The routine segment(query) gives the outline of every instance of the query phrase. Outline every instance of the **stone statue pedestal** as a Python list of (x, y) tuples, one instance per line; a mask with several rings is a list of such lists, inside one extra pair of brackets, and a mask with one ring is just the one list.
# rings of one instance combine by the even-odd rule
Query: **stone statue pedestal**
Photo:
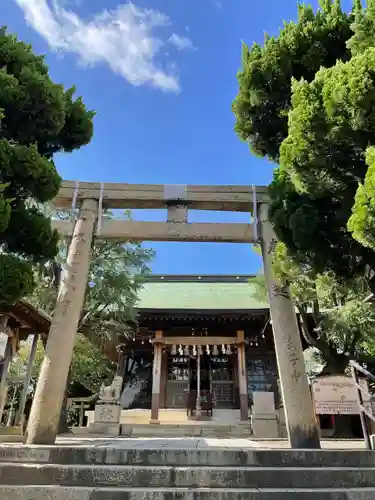
[(89, 428), (89, 432), (99, 434), (103, 434), (113, 436), (120, 436), (120, 423), (121, 411), (120, 400), (123, 382), (122, 376), (115, 376), (111, 385), (106, 387), (103, 384), (99, 393), (99, 400), (95, 406), (94, 423)]
[(253, 392), (253, 411), (251, 417), (251, 422), (254, 438), (279, 438), (279, 432), (277, 416), (274, 400), (274, 392)]
[(120, 436), (120, 427), (121, 407), (118, 402), (111, 402), (99, 401), (95, 407), (94, 423), (88, 428), (90, 433), (110, 435), (111, 436)]
[(252, 414), (251, 418), (251, 422), (253, 433), (254, 438), (278, 438), (280, 437), (278, 425), (277, 416), (270, 414), (261, 414)]

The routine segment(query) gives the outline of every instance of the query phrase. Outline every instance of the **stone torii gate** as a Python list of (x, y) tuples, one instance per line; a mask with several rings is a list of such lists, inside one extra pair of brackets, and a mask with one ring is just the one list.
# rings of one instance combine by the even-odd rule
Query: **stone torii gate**
[[(53, 226), (65, 237), (71, 236), (71, 241), (46, 348), (46, 353), (42, 366), (30, 415), (26, 438), (27, 444), (53, 444), (56, 438), (61, 408), (74, 346), (76, 331), (83, 303), (88, 274), (93, 237), (122, 241), (186, 241), (209, 242), (260, 243), (264, 264), (281, 389), (284, 405), (289, 441), (292, 448), (320, 448), (319, 439), (313, 405), (306, 376), (300, 334), (294, 308), (288, 289), (282, 287), (274, 280), (272, 272), (272, 251), (276, 242), (272, 227), (268, 221), (267, 187), (221, 185), (217, 186), (128, 184), (80, 182), (64, 181), (54, 204), (57, 209), (80, 209), (74, 221), (53, 221)], [(167, 221), (160, 222), (108, 220), (102, 217), (102, 209), (167, 209)], [(188, 223), (188, 209), (203, 210), (245, 212), (249, 214), (249, 223)]]

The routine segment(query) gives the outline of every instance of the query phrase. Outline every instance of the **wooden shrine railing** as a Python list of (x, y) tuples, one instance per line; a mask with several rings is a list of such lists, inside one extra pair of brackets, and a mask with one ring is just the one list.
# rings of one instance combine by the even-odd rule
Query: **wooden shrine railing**
[[(356, 390), (357, 396), (357, 400), (360, 412), (360, 416), (363, 433), (364, 438), (367, 449), (374, 449), (370, 436), (368, 425), (366, 418), (367, 417), (373, 422), (375, 422), (375, 417), (372, 410), (372, 402), (375, 401), (375, 395), (370, 393), (360, 384), (359, 377), (359, 373), (365, 376), (366, 379), (370, 381), (375, 383), (375, 376), (355, 361), (350, 361), (349, 365), (350, 365), (352, 375)], [(371, 404), (371, 408), (370, 411), (365, 407), (364, 400), (364, 395), (368, 398)]]

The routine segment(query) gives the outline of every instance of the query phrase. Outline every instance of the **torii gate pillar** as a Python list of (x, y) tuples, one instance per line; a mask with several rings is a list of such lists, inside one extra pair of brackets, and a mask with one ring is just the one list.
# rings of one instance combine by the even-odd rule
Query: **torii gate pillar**
[(261, 243), (264, 268), (268, 291), (270, 310), (279, 375), (289, 441), (291, 448), (308, 449), (316, 449), (321, 447), (315, 414), (304, 363), (302, 344), (295, 311), (288, 287), (284, 287), (275, 281), (272, 269), (272, 255), (277, 240), (272, 227), (268, 220), (268, 204), (260, 204), (260, 221)]
[(69, 371), (71, 363), (77, 328), (83, 303), (87, 283), (93, 234), (98, 212), (98, 200), (84, 199), (78, 218), (75, 225), (61, 282), (55, 310), (50, 328), (45, 355), (42, 365), (28, 423), (25, 443), (30, 444), (54, 444), (57, 435), (61, 409)]

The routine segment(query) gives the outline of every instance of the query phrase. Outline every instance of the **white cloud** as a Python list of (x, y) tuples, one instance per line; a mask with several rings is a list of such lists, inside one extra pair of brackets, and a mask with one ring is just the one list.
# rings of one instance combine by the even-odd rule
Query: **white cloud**
[(190, 38), (184, 36), (180, 36), (175, 33), (173, 33), (169, 39), (168, 41), (178, 49), (178, 50), (195, 49), (195, 48)]
[(167, 42), (172, 43), (180, 50), (192, 48), (194, 44), (186, 37), (181, 37), (175, 33), (164, 39), (155, 32), (169, 27), (170, 21), (167, 16), (156, 10), (139, 8), (132, 3), (125, 3), (112, 10), (105, 10), (90, 20), (81, 19), (76, 13), (62, 6), (62, 0), (14, 0), (24, 12), (26, 21), (46, 40), (52, 49), (78, 54), (81, 62), (87, 65), (92, 65), (104, 63), (134, 86), (139, 86), (145, 84), (168, 91), (179, 91), (179, 80), (173, 62), (167, 70), (160, 62)]

